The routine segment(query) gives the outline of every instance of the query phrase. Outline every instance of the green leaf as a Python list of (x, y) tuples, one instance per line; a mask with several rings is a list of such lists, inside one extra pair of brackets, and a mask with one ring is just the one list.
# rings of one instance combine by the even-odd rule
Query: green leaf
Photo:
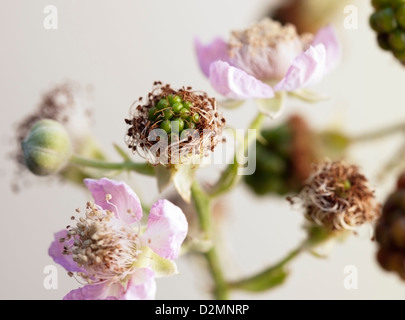
[(283, 91), (277, 91), (279, 92), (275, 92), (275, 97), (268, 99), (257, 99), (255, 100), (259, 108), (260, 112), (261, 112), (269, 117), (273, 119), (277, 117), (280, 113), (284, 105), (285, 101), (286, 93)]
[(178, 192), (185, 202), (190, 203), (191, 197), (191, 186), (194, 180), (196, 171), (198, 166), (191, 164), (180, 164), (176, 169), (173, 175), (173, 179), (175, 187)]
[(168, 187), (172, 179), (172, 170), (162, 165), (159, 165), (155, 167), (155, 171), (157, 179), (158, 186), (159, 192), (163, 192), (164, 189)]
[(220, 101), (219, 104), (222, 107), (228, 109), (235, 109), (241, 106), (245, 101), (246, 100), (225, 99), (227, 100)]
[(287, 277), (289, 273), (285, 270), (285, 266), (277, 266), (262, 273), (252, 278), (233, 283), (230, 284), (231, 288), (253, 292), (260, 292), (268, 290), (283, 284)]
[(311, 103), (315, 103), (321, 101), (328, 100), (329, 96), (322, 94), (306, 89), (300, 89), (295, 91), (289, 92), (290, 95), (295, 97), (303, 101)]

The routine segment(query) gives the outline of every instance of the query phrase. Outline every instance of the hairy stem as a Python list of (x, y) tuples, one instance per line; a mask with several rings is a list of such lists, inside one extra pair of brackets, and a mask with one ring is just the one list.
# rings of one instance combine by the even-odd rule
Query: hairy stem
[(355, 136), (350, 137), (350, 142), (352, 143), (356, 143), (367, 142), (386, 137), (390, 135), (392, 135), (399, 132), (405, 132), (405, 123), (399, 123), (399, 124), (375, 130)]
[[(207, 239), (212, 239), (211, 209), (210, 200), (208, 196), (200, 187), (196, 182), (194, 182), (191, 189), (193, 202), (198, 216), (200, 227), (204, 234)], [(223, 300), (228, 299), (228, 295), (229, 291), (228, 286), (225, 280), (215, 245), (213, 245), (207, 252), (203, 253), (205, 259), (208, 265), (209, 271), (211, 275), (215, 285), (214, 290), (214, 295), (216, 299)]]
[(146, 163), (136, 163), (131, 161), (117, 162), (110, 162), (85, 158), (77, 155), (73, 155), (70, 160), (70, 163), (77, 165), (91, 168), (109, 170), (122, 170), (133, 171), (144, 175), (153, 176), (155, 175), (154, 167)]

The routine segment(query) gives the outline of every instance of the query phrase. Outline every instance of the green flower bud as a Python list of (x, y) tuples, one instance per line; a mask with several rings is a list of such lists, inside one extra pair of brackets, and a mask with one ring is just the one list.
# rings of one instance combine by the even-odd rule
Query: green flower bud
[(57, 173), (66, 166), (72, 153), (72, 147), (70, 138), (65, 128), (60, 123), (53, 120), (45, 119), (39, 121), (34, 125), (26, 138), (22, 143), (22, 148), (25, 162), (29, 170), (36, 175), (43, 176), (51, 175)]

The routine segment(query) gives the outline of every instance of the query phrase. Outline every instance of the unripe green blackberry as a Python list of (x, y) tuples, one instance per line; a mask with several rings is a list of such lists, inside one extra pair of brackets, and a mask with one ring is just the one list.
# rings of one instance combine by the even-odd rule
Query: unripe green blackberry
[(405, 0), (372, 0), (372, 4), (376, 11), (370, 16), (370, 25), (377, 34), (377, 40), (379, 45), (383, 50), (387, 50), (392, 52), (395, 58), (405, 65)]
[(386, 270), (396, 272), (405, 281), (405, 174), (402, 174), (399, 178), (397, 184), (397, 190), (392, 193), (388, 198), (385, 203), (382, 210), (382, 215), (377, 224), (375, 233), (377, 242), (379, 246), (377, 254), (377, 259), (380, 265)]
[[(184, 87), (178, 90), (174, 90), (168, 85), (164, 85), (160, 82), (155, 82), (152, 91), (148, 95), (145, 103), (141, 96), (132, 108), (134, 112), (129, 119), (125, 119), (126, 124), (129, 125), (126, 140), (128, 147), (147, 159), (150, 163), (170, 166), (185, 162), (189, 163), (190, 157), (202, 158), (212, 151), (222, 138), (222, 129), (225, 124), (225, 119), (221, 117), (217, 110), (216, 101), (205, 93), (191, 90), (191, 87)], [(161, 142), (157, 148), (153, 148), (157, 142)], [(193, 128), (193, 132), (182, 132)]]
[(284, 195), (288, 193), (294, 193), (300, 190), (311, 169), (311, 164), (315, 159), (314, 145), (310, 143), (312, 134), (304, 120), (300, 116), (294, 115), (287, 122), (275, 128), (264, 130), (261, 133), (262, 139), (256, 142), (256, 171), (251, 175), (244, 176), (245, 183), (258, 195), (273, 194)]

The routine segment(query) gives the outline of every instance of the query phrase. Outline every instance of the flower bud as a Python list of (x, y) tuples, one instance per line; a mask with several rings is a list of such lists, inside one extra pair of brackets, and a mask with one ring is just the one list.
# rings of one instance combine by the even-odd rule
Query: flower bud
[(66, 166), (71, 155), (72, 151), (72, 145), (68, 134), (65, 128), (59, 123), (53, 120), (48, 119), (44, 119), (36, 122), (22, 143), (22, 147), (25, 163), (29, 170), (36, 175), (45, 176), (57, 173)]

